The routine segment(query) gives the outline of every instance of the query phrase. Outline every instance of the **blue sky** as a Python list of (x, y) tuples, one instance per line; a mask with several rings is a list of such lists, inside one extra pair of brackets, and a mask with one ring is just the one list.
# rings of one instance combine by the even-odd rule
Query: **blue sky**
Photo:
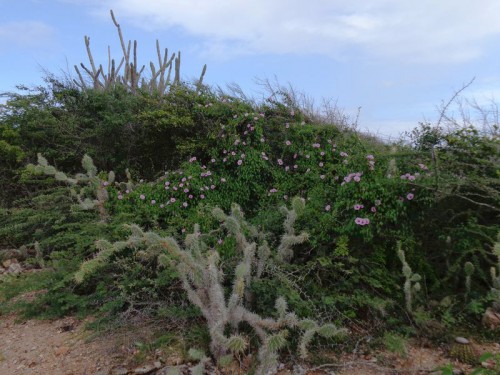
[(88, 65), (83, 38), (88, 34), (95, 61), (107, 66), (107, 45), (111, 46), (112, 56), (120, 60), (121, 51), (116, 30), (109, 15), (109, 9), (113, 9), (127, 39), (138, 39), (139, 62), (148, 66), (150, 60), (156, 61), (155, 40), (171, 52), (182, 50), (181, 76), (187, 80), (198, 77), (204, 63), (208, 65), (205, 83), (222, 86), (235, 81), (249, 94), (259, 98), (264, 94), (255, 80), (264, 79), (277, 80), (309, 95), (319, 105), (323, 98), (332, 99), (348, 113), (354, 114), (360, 106), (359, 128), (383, 137), (394, 136), (403, 131), (410, 130), (423, 120), (436, 121), (438, 106), (474, 77), (475, 81), (463, 94), (484, 104), (500, 95), (500, 0), (308, 0), (130, 0), (0, 0), (0, 92), (14, 90), (16, 84), (34, 85), (42, 83), (43, 68), (57, 75), (73, 71), (73, 65), (83, 62)]

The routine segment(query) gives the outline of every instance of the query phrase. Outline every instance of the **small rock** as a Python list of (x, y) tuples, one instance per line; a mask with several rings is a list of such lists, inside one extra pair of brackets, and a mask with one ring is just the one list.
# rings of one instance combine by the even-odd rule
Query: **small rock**
[(55, 351), (55, 355), (58, 356), (64, 355), (69, 352), (70, 348), (65, 346), (61, 346), (63, 347), (56, 348)]
[(121, 366), (118, 366), (114, 367), (110, 370), (109, 375), (127, 375), (129, 371), (125, 367)]
[(463, 337), (456, 337), (455, 340), (457, 343), (464, 344), (468, 344), (470, 343), (469, 340)]
[(6, 269), (8, 269), (11, 264), (12, 264), (12, 260), (10, 259), (8, 259), (2, 262), (2, 266)]
[(7, 270), (7, 272), (12, 274), (16, 275), (22, 272), (22, 268), (20, 264), (16, 261), (15, 263), (11, 263)]
[(494, 309), (490, 308), (488, 308), (485, 312), (482, 318), (482, 324), (487, 327), (491, 330), (494, 330), (500, 328), (500, 313), (497, 313)]
[(146, 365), (133, 369), (132, 372), (134, 374), (141, 375), (148, 374), (152, 372), (157, 369), (157, 367), (153, 365)]

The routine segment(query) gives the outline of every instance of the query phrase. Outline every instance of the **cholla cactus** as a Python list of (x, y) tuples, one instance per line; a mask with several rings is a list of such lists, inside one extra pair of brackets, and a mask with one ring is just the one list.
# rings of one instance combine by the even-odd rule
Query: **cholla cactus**
[[(72, 195), (77, 199), (80, 208), (84, 210), (98, 209), (101, 221), (107, 221), (108, 215), (104, 205), (108, 197), (106, 186), (114, 183), (115, 175), (113, 171), (108, 172), (106, 179), (101, 179), (91, 157), (85, 154), (82, 160), (82, 166), (87, 173), (78, 173), (73, 177), (69, 177), (64, 173), (58, 170), (53, 166), (49, 165), (48, 161), (40, 154), (38, 154), (38, 161), (37, 165), (28, 164), (27, 169), (37, 174), (43, 174), (52, 176), (57, 180), (65, 183), (72, 187), (71, 190)], [(95, 197), (94, 199), (87, 197), (87, 193), (89, 186)], [(80, 184), (83, 185), (78, 192), (74, 189)]]
[[(152, 232), (143, 232), (138, 226), (130, 225), (131, 235), (127, 241), (111, 244), (105, 241), (100, 241), (97, 246), (102, 250), (96, 257), (84, 263), (75, 276), (76, 281), (80, 282), (108, 260), (113, 253), (127, 247), (146, 248), (145, 252), (159, 253), (158, 260), (161, 265), (174, 264), (187, 294), (189, 301), (199, 308), (206, 321), (211, 337), (210, 351), (220, 365), (228, 364), (234, 356), (245, 352), (248, 348), (250, 339), (239, 333), (239, 323), (245, 323), (252, 327), (260, 341), (260, 348), (258, 352), (259, 366), (255, 374), (265, 374), (276, 362), (278, 351), (288, 343), (288, 334), (291, 329), (302, 331), (300, 342), (300, 351), (303, 358), (307, 357), (307, 346), (315, 334), (330, 337), (340, 334), (345, 331), (332, 324), (320, 325), (311, 320), (300, 320), (294, 313), (289, 311), (285, 300), (280, 297), (276, 301), (277, 318), (263, 318), (248, 309), (245, 296), (252, 280), (261, 276), (263, 264), (272, 255), (267, 242), (259, 247), (255, 241), (247, 239), (247, 234), (255, 239), (260, 237), (258, 231), (246, 222), (239, 206), (233, 205), (231, 215), (226, 215), (221, 209), (214, 209), (213, 213), (215, 217), (222, 221), (221, 226), (237, 239), (237, 246), (241, 258), (235, 269), (231, 290), (227, 298), (223, 285), (225, 278), (219, 263), (219, 254), (204, 242), (205, 235), (201, 234), (199, 225), (194, 225), (193, 233), (187, 235), (183, 247), (172, 237), (162, 237)], [(287, 217), (290, 230), (294, 220)]]
[(464, 264), (465, 282), (466, 291), (465, 294), (465, 299), (467, 300), (469, 293), (470, 295), (471, 285), (471, 277), (474, 272), (474, 266), (471, 262), (467, 262)]
[(402, 264), (402, 272), (405, 278), (404, 288), (406, 307), (407, 311), (411, 314), (413, 313), (412, 305), (413, 297), (413, 293), (419, 292), (421, 288), (419, 281), (421, 280), (421, 276), (418, 274), (413, 272), (410, 267), (406, 261), (404, 252), (401, 248), (401, 242), (398, 242), (397, 247), (398, 256)]
[(492, 285), (491, 292), (493, 299), (493, 308), (495, 312), (500, 313), (500, 232), (497, 237), (497, 241), (494, 245), (493, 253), (497, 256), (497, 263), (496, 267), (491, 267), (490, 272), (492, 280)]
[(281, 238), (281, 242), (278, 247), (277, 252), (278, 259), (282, 261), (287, 262), (291, 260), (293, 256), (292, 246), (305, 242), (308, 238), (308, 233), (301, 233), (300, 235), (296, 235), (293, 227), (298, 216), (304, 211), (305, 205), (305, 199), (298, 197), (294, 197), (292, 200), (292, 209), (290, 210), (284, 206), (280, 208), (281, 212), (286, 215), (286, 218), (283, 225), (285, 232)]

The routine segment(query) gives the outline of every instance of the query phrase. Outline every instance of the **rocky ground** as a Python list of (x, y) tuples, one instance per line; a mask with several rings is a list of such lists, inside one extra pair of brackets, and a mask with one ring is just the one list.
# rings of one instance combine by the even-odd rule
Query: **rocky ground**
[[(17, 321), (14, 315), (0, 316), (0, 375), (38, 375), (42, 374), (61, 375), (116, 375), (137, 374), (166, 375), (171, 366), (182, 363), (181, 357), (173, 352), (168, 354), (157, 352), (142, 358), (142, 363), (137, 363), (136, 352), (134, 345), (135, 340), (145, 340), (145, 327), (135, 331), (117, 332), (91, 339), (89, 331), (84, 330), (85, 322), (72, 318), (50, 321), (31, 320), (27, 321)], [(317, 375), (321, 374), (358, 375), (393, 374), (441, 374), (436, 369), (451, 362), (457, 373), (469, 373), (472, 367), (448, 358), (444, 350), (410, 346), (406, 359), (383, 351), (361, 356), (355, 356), (351, 354), (345, 354), (340, 361), (332, 359), (332, 364), (315, 367), (281, 364), (278, 374), (304, 374)], [(498, 344), (474, 345), (477, 352), (487, 352), (500, 353), (500, 345)], [(240, 366), (234, 366), (224, 373), (245, 374), (245, 363)], [(188, 373), (186, 364), (183, 373)], [(209, 373), (219, 373), (214, 369)]]

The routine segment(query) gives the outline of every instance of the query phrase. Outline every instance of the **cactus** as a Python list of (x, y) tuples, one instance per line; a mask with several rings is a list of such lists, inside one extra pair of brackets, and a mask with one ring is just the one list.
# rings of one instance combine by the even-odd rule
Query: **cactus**
[[(98, 175), (98, 171), (93, 162), (92, 158), (85, 154), (82, 159), (82, 166), (87, 173), (79, 173), (72, 177), (68, 177), (65, 173), (58, 171), (55, 167), (50, 165), (46, 159), (40, 154), (38, 154), (36, 165), (30, 164), (27, 165), (27, 170), (35, 174), (43, 174), (52, 176), (58, 181), (65, 183), (71, 187), (71, 194), (78, 202), (80, 209), (87, 210), (97, 209), (99, 213), (100, 218), (104, 223), (108, 218), (108, 214), (105, 207), (105, 203), (109, 197), (106, 189), (107, 185), (114, 183), (115, 175), (113, 171), (110, 171), (105, 179), (101, 179)], [(88, 192), (89, 188), (95, 197), (94, 199), (88, 198)], [(83, 185), (77, 192), (76, 189), (78, 185)]]
[(494, 245), (493, 252), (497, 258), (497, 262), (496, 267), (490, 267), (490, 271), (492, 282), (491, 293), (493, 300), (493, 309), (496, 313), (500, 313), (500, 232), (497, 237), (497, 241)]
[[(86, 36), (84, 38), (85, 45), (90, 65), (90, 68), (81, 63), (80, 66), (90, 79), (92, 83), (91, 87), (96, 90), (107, 90), (112, 89), (117, 86), (124, 86), (133, 94), (137, 93), (139, 89), (152, 93), (157, 93), (162, 97), (170, 86), (180, 84), (180, 75), (181, 53), (173, 53), (169, 58), (169, 53), (167, 48), (165, 48), (163, 55), (158, 40), (156, 40), (156, 48), (158, 60), (158, 67), (151, 61), (149, 65), (151, 72), (151, 78), (147, 80), (141, 76), (146, 68), (144, 64), (140, 69), (137, 60), (137, 41), (135, 40), (133, 44), (133, 51), (131, 51), (132, 42), (130, 40), (125, 44), (120, 24), (117, 21), (112, 10), (109, 11), (113, 22), (117, 30), (123, 55), (117, 66), (115, 59), (111, 58), (110, 48), (108, 45), (108, 62), (107, 73), (105, 73), (102, 65), (96, 66), (90, 47), (90, 37)], [(83, 90), (87, 90), (89, 87), (78, 66), (73, 65), (80, 81), (74, 80), (72, 81)], [(196, 84), (197, 91), (201, 90), (205, 73), (207, 68), (205, 63), (200, 76)], [(173, 81), (170, 80), (172, 69), (174, 69), (174, 76)], [(120, 73), (123, 66), (123, 74)]]
[[(131, 235), (128, 240), (112, 244), (106, 241), (101, 241), (97, 244), (100, 251), (94, 258), (84, 263), (75, 275), (75, 281), (81, 282), (109, 260), (111, 255), (127, 247), (134, 248), (146, 248), (145, 252), (157, 254), (159, 263), (163, 265), (174, 263), (189, 301), (198, 307), (205, 319), (211, 336), (210, 351), (221, 367), (231, 361), (234, 355), (238, 355), (247, 350), (250, 340), (238, 332), (240, 323), (245, 323), (253, 329), (260, 342), (258, 354), (259, 365), (256, 374), (263, 374), (275, 365), (278, 351), (288, 344), (289, 330), (303, 331), (299, 343), (301, 358), (307, 358), (307, 346), (316, 334), (327, 337), (341, 334), (346, 331), (331, 324), (321, 325), (309, 319), (300, 320), (293, 312), (289, 312), (286, 301), (280, 296), (275, 303), (277, 318), (264, 318), (249, 310), (247, 292), (251, 282), (262, 275), (263, 266), (262, 262), (269, 259), (271, 253), (267, 244), (258, 246), (254, 239), (262, 238), (262, 234), (246, 222), (239, 206), (234, 204), (229, 215), (217, 208), (213, 210), (213, 215), (221, 221), (221, 227), (236, 238), (236, 244), (240, 259), (235, 269), (232, 287), (229, 294), (224, 291), (225, 278), (221, 268), (219, 254), (205, 243), (206, 235), (201, 234), (199, 225), (195, 224), (192, 233), (187, 235), (182, 247), (173, 237), (162, 237), (153, 232), (145, 232), (136, 225), (128, 225)], [(289, 210), (285, 223), (289, 236), (295, 219), (292, 219), (304, 204), (295, 202), (297, 206)], [(202, 359), (196, 371), (202, 371), (204, 364)]]
[(471, 285), (471, 277), (474, 272), (474, 266), (471, 262), (467, 262), (464, 264), (465, 282), (466, 291), (465, 294), (465, 299), (467, 300), (469, 293), (470, 295)]
[(402, 264), (402, 272), (405, 278), (404, 289), (405, 296), (406, 310), (411, 314), (414, 312), (412, 307), (413, 303), (413, 294), (419, 292), (421, 288), (419, 281), (421, 280), (421, 276), (417, 273), (413, 273), (410, 266), (406, 261), (404, 252), (401, 248), (401, 242), (398, 242), (397, 246), (397, 250), (398, 256)]

